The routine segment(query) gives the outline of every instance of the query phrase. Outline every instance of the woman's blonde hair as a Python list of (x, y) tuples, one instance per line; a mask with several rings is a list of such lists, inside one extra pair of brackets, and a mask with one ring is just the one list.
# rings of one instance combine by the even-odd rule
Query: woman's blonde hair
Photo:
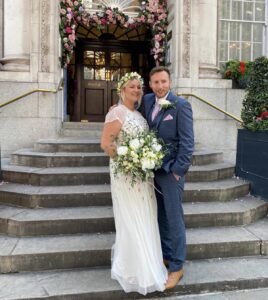
[(143, 86), (144, 82), (141, 76), (136, 72), (129, 72), (131, 73), (126, 73), (120, 80), (118, 83), (117, 88), (117, 92), (119, 96), (120, 100), (120, 101), (124, 102), (125, 100), (125, 94), (124, 89), (129, 82), (133, 80), (137, 80), (140, 82), (141, 86), (141, 96), (139, 100), (138, 98), (138, 105), (140, 105), (143, 94)]

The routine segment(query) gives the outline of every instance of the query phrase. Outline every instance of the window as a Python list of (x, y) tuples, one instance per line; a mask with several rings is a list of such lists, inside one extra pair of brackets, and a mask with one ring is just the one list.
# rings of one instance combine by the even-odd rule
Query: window
[(265, 53), (265, 40), (266, 42), (265, 33), (265, 0), (219, 0), (219, 12), (218, 55), (219, 64), (223, 63), (231, 59), (246, 60), (244, 61), (253, 60)]

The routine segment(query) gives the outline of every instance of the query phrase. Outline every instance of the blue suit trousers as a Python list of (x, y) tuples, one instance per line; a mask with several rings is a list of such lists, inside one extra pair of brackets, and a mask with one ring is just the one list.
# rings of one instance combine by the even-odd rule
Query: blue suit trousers
[(158, 207), (158, 221), (160, 233), (163, 258), (169, 261), (169, 271), (174, 272), (182, 269), (186, 254), (186, 239), (184, 217), (182, 202), (184, 187), (184, 177), (181, 177), (179, 181), (177, 181), (172, 173), (167, 173), (162, 169), (156, 171), (154, 180), (156, 189), (156, 195)]

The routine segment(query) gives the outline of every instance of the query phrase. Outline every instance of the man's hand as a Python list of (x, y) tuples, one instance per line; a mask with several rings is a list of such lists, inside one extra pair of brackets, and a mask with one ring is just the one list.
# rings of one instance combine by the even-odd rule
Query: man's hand
[(180, 176), (176, 174), (173, 172), (173, 176), (175, 177), (176, 181), (179, 181), (180, 180)]

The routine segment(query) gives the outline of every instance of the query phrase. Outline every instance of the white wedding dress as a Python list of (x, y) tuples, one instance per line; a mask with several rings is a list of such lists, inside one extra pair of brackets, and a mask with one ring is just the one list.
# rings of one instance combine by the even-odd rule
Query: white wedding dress
[[(110, 163), (111, 189), (116, 231), (116, 238), (115, 243), (112, 248), (112, 263), (111, 276), (119, 282), (125, 292), (131, 292), (135, 291), (144, 295), (154, 291), (164, 291), (168, 274), (163, 261), (157, 217), (157, 205), (154, 190), (153, 181), (149, 182), (140, 182), (136, 183), (132, 187), (130, 178), (125, 175), (114, 175), (113, 169), (114, 163), (111, 158)], [(113, 109), (107, 114), (105, 122), (111, 122), (115, 120), (120, 120), (122, 126), (118, 139), (118, 145), (123, 137), (122, 130), (135, 137), (137, 132), (148, 131), (148, 126), (146, 121), (139, 112), (130, 110), (122, 104)]]

